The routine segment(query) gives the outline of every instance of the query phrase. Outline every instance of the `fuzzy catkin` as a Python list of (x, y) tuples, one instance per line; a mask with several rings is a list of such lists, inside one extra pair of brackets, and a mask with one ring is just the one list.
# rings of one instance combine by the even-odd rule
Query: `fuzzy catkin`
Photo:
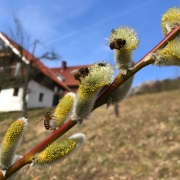
[(89, 74), (85, 77), (81, 79), (81, 82), (79, 82), (79, 87), (75, 100), (72, 116), (72, 119), (77, 121), (85, 119), (87, 119), (90, 113), (93, 108), (95, 100), (97, 96), (100, 91), (105, 85), (109, 85), (113, 79), (114, 69), (111, 64), (108, 63), (104, 66), (99, 65), (99, 63), (92, 64), (94, 65), (89, 66)]
[[(180, 35), (179, 35), (173, 39), (174, 40), (169, 41), (166, 47), (162, 49), (160, 49), (154, 53), (151, 54), (151, 58), (155, 61), (154, 62), (153, 64), (157, 66), (180, 66)], [(180, 9), (176, 7), (174, 7), (169, 9), (164, 13), (164, 14), (161, 21), (162, 30), (164, 35), (166, 35), (174, 28), (180, 24)]]
[(31, 166), (37, 165), (38, 166), (50, 165), (58, 161), (63, 159), (73, 152), (78, 149), (84, 144), (86, 140), (86, 136), (82, 133), (77, 133), (71, 136), (67, 139), (63, 140), (57, 140), (55, 141), (46, 148), (40, 153), (36, 155), (32, 158), (32, 162)]
[(130, 68), (132, 59), (132, 52), (137, 48), (139, 43), (139, 38), (138, 40), (137, 34), (133, 28), (126, 26), (125, 27), (121, 26), (118, 28), (113, 30), (110, 37), (109, 38), (109, 45), (111, 45), (111, 43), (115, 42), (119, 39), (123, 41), (124, 41), (124, 45), (121, 47), (120, 48), (116, 47), (114, 49), (114, 57), (116, 64), (117, 69), (122, 70), (122, 73), (125, 74), (126, 74), (128, 69)]
[(167, 46), (161, 50), (159, 50), (151, 55), (152, 59), (156, 60), (154, 62), (155, 67), (156, 66), (180, 66), (180, 52), (176, 49), (179, 49), (180, 51), (180, 43), (178, 39), (176, 38), (174, 39), (173, 40), (169, 42)]
[(62, 126), (66, 121), (67, 123), (67, 119), (68, 121), (70, 117), (71, 116), (74, 102), (75, 97), (75, 93), (69, 92), (71, 93), (67, 93), (62, 99), (60, 99), (58, 104), (55, 110), (54, 114), (54, 118), (50, 121), (50, 126), (51, 124), (52, 129), (55, 129)]
[(162, 33), (163, 31), (164, 36), (166, 36), (172, 29), (173, 28), (179, 24), (180, 24), (180, 8), (174, 7), (173, 8), (169, 8), (163, 15), (161, 21)]
[[(114, 105), (120, 102), (125, 98), (129, 91), (132, 85), (134, 79), (134, 75), (132, 76), (128, 79), (114, 91), (108, 99), (107, 105), (107, 109), (111, 104)], [(133, 62), (135, 61), (131, 61), (131, 66), (129, 67), (133, 67), (135, 63)]]
[(1, 146), (1, 154), (0, 158), (1, 168), (4, 169), (8, 169), (12, 164), (13, 163), (16, 151), (21, 141), (22, 137), (24, 133), (24, 131), (28, 123), (27, 124), (27, 119), (23, 118), (19, 118), (18, 120), (11, 124), (11, 125), (8, 129), (6, 133), (2, 143)]

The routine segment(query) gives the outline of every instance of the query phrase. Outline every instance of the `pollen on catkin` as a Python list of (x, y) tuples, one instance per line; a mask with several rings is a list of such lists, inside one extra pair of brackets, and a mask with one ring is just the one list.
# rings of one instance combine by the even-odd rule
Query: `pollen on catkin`
[(121, 26), (119, 28), (115, 29), (112, 30), (109, 39), (109, 45), (112, 50), (114, 50), (114, 57), (116, 64), (117, 69), (121, 70), (122, 74), (126, 75), (127, 71), (128, 69), (129, 71), (129, 67), (132, 60), (132, 52), (138, 47), (139, 41), (137, 34), (133, 28), (126, 26), (125, 27)]
[(37, 165), (41, 166), (51, 164), (56, 162), (61, 159), (62, 159), (68, 155), (76, 149), (83, 145), (83, 144), (85, 141), (85, 135), (82, 133), (78, 133), (73, 135), (67, 139), (63, 140), (57, 140), (55, 141), (50, 145), (43, 151), (34, 157), (32, 159), (32, 165)]
[(180, 60), (180, 39), (178, 38), (176, 38), (172, 40), (168, 43), (168, 47), (169, 47), (172, 54), (174, 56), (178, 57)]
[(164, 14), (162, 17), (161, 21), (162, 31), (165, 37), (173, 28), (174, 28), (178, 25), (180, 24), (180, 8), (174, 7), (173, 8), (169, 8)]
[(175, 39), (170, 41), (166, 47), (161, 50), (159, 50), (151, 55), (152, 59), (156, 60), (154, 61), (154, 65), (159, 66), (172, 66), (172, 65), (176, 66), (180, 66), (180, 43), (178, 39), (176, 37)]
[(19, 144), (20, 144), (22, 137), (24, 133), (24, 131), (27, 125), (28, 124), (27, 119), (23, 118), (19, 118), (18, 120), (11, 124), (11, 125), (8, 129), (6, 133), (2, 143), (1, 146), (1, 154), (0, 159), (1, 167), (2, 169), (6, 169), (10, 166), (11, 166), (14, 160), (14, 157)]
[(79, 88), (76, 95), (75, 102), (72, 115), (72, 119), (75, 120), (79, 121), (80, 120), (87, 119), (90, 113), (93, 108), (95, 100), (97, 96), (100, 91), (105, 85), (109, 85), (113, 79), (114, 69), (112, 65), (108, 63), (105, 63), (107, 64), (103, 66), (99, 65), (102, 63), (95, 63), (88, 67), (89, 69), (89, 74), (85, 77), (81, 79), (81, 82), (79, 82)]
[(53, 129), (54, 129), (61, 126), (68, 120), (69, 120), (70, 116), (72, 112), (73, 105), (75, 97), (75, 93), (69, 92), (71, 93), (67, 93), (62, 99), (60, 99), (58, 104), (56, 108), (54, 113), (54, 117), (51, 121), (50, 124)]

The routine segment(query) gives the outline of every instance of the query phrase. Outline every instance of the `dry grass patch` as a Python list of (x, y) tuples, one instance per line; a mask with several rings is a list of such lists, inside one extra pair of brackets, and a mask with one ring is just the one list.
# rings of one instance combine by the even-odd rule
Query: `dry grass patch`
[[(67, 137), (77, 132), (84, 132), (87, 136), (87, 141), (84, 146), (66, 159), (51, 167), (39, 169), (26, 166), (21, 170), (20, 179), (25, 180), (37, 179), (40, 180), (86, 180), (102, 180), (106, 179), (111, 180), (161, 180), (179, 180), (180, 174), (180, 95), (180, 90), (159, 93), (135, 96), (126, 98), (119, 106), (120, 114), (119, 118), (115, 117), (113, 106), (106, 110), (105, 106), (100, 107), (91, 114), (88, 121), (85, 121), (82, 125), (78, 125), (72, 129), (62, 137)], [(24, 155), (30, 149), (48, 135), (49, 132), (44, 129), (42, 122), (35, 126), (39, 119), (43, 116), (46, 111), (50, 111), (54, 108), (48, 109), (39, 109), (29, 111), (29, 126), (25, 135), (23, 144), (19, 149), (19, 154)], [(12, 121), (16, 120), (17, 114), (10, 113), (8, 114), (0, 113), (0, 123), (1, 129), (0, 136), (0, 140), (2, 140), (4, 133)]]

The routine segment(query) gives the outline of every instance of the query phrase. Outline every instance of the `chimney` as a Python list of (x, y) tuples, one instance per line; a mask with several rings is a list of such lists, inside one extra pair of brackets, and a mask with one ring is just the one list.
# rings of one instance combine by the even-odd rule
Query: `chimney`
[(61, 69), (62, 73), (66, 68), (66, 61), (62, 61)]

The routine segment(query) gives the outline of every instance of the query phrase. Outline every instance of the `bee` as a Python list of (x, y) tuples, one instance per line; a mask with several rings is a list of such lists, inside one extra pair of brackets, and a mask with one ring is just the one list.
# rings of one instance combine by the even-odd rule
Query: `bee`
[(113, 28), (112, 27), (111, 33), (114, 33), (116, 30)]
[(126, 43), (126, 40), (122, 39), (118, 38), (120, 39), (114, 39), (109, 45), (109, 46), (111, 50), (116, 49), (120, 50), (120, 48), (124, 47)]
[(36, 125), (41, 121), (44, 120), (44, 126), (46, 130), (47, 130), (51, 129), (50, 120), (54, 119), (56, 117), (52, 115), (52, 112), (46, 112), (43, 118), (41, 119), (40, 120)]
[(72, 74), (73, 72), (74, 78), (74, 79), (79, 81), (80, 82), (81, 82), (81, 78), (84, 77), (85, 77), (89, 74), (89, 70), (88, 67), (85, 67), (78, 69), (71, 72)]
[(106, 66), (107, 63), (98, 63), (99, 66)]

